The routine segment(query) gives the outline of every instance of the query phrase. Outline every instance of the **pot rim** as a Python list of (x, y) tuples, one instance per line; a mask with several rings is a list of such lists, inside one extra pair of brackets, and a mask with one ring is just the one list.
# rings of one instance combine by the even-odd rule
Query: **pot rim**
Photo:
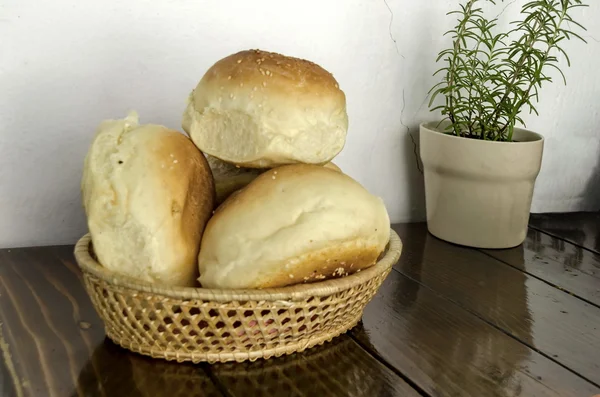
[(448, 134), (439, 131), (434, 127), (432, 125), (440, 124), (440, 121), (427, 121), (421, 123), (420, 126), (421, 129), (425, 129), (441, 137), (445, 137), (447, 139), (455, 139), (466, 140), (475, 144), (485, 144), (508, 145), (514, 146), (515, 145), (536, 145), (543, 144), (545, 140), (544, 136), (540, 134), (524, 128), (515, 127), (515, 131), (519, 130), (518, 131), (526, 133), (537, 139), (529, 141), (514, 141), (510, 142), (502, 141), (495, 141), (485, 140), (471, 139)]

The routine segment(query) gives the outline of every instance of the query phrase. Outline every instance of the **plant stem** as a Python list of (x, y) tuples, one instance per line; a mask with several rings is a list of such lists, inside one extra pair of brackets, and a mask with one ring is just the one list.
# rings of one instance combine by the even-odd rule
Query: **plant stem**
[[(499, 121), (500, 114), (499, 114), (501, 107), (508, 98), (513, 87), (515, 83), (521, 76), (522, 70), (523, 72), (525, 62), (530, 55), (530, 52), (538, 38), (535, 34), (531, 34), (528, 40), (527, 47), (528, 51), (524, 51), (521, 56), (517, 63), (517, 67), (513, 74), (510, 84), (506, 86), (505, 92), (497, 107), (492, 115), (491, 120), (493, 120), (493, 125), (497, 125)], [(536, 24), (532, 30), (539, 35), (540, 31), (540, 27), (541, 21), (538, 15), (535, 22)]]
[(454, 112), (453, 100), (454, 96), (454, 82), (456, 70), (456, 64), (458, 60), (460, 48), (460, 41), (465, 32), (467, 23), (472, 15), (472, 7), (477, 0), (469, 0), (465, 8), (464, 18), (459, 25), (457, 32), (456, 38), (453, 44), (454, 51), (453, 52), (453, 56), (448, 73), (448, 82), (450, 90), (450, 95), (446, 97), (448, 101), (449, 114), (448, 115), (455, 133), (458, 137), (461, 133), (459, 127), (455, 122), (456, 118)]
[[(548, 58), (550, 52), (554, 46), (555, 41), (560, 31), (560, 27), (564, 21), (566, 14), (567, 8), (564, 6), (559, 21), (556, 26), (556, 29), (552, 37), (552, 41), (548, 42), (548, 46), (541, 61), (540, 62), (536, 71), (536, 77), (538, 77), (542, 70)], [(513, 113), (511, 119), (519, 112), (521, 108), (527, 102), (530, 93), (537, 80), (536, 78), (532, 83), (531, 81), (525, 94), (513, 107)], [(502, 134), (508, 126), (510, 124), (507, 122), (502, 129), (501, 132)], [(513, 139), (512, 138), (512, 129), (509, 134), (509, 140)]]
[[(474, 111), (473, 88), (475, 85), (472, 80), (470, 85), (468, 94), (469, 108), (469, 114), (467, 119), (469, 126), (469, 134), (473, 136), (473, 128), (475, 121), (473, 118)], [(477, 43), (475, 50), (474, 55), (471, 61), (471, 71), (470, 77), (473, 78), (477, 65), (477, 58), (482, 41), (481, 38)]]

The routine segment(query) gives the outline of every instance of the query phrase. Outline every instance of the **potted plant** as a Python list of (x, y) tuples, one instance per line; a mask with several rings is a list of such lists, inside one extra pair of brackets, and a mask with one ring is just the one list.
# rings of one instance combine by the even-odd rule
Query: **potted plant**
[[(460, 10), (449, 13), (458, 16), (457, 26), (449, 32), (453, 36), (452, 46), (440, 52), (437, 62), (443, 61), (445, 65), (435, 73), (443, 73), (443, 80), (431, 89), (430, 109), (442, 111), (443, 120), (420, 124), (420, 150), (424, 171), (428, 229), (434, 236), (453, 243), (482, 248), (507, 248), (520, 245), (525, 240), (535, 180), (540, 170), (544, 140), (541, 135), (517, 126), (526, 126), (521, 117), (524, 110), (538, 114), (535, 106), (542, 83), (553, 81), (548, 71), (554, 71), (565, 79), (558, 65), (558, 56), (563, 56), (570, 65), (570, 61), (562, 46), (566, 39), (576, 38), (586, 41), (572, 29), (586, 29), (573, 19), (572, 11), (584, 5), (581, 0), (538, 0), (526, 2), (521, 11), (522, 20), (513, 22), (514, 27), (508, 31), (497, 33), (497, 18), (487, 19), (481, 5), (486, 2), (495, 4), (495, 0), (467, 0), (460, 5)], [(444, 103), (432, 108), (436, 97), (443, 97)]]

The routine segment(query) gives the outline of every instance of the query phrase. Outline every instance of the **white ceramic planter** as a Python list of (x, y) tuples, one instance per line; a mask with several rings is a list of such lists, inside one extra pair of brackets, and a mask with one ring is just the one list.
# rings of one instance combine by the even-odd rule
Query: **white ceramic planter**
[(420, 152), (424, 168), (428, 232), (439, 238), (453, 243), (480, 248), (511, 248), (519, 245), (525, 241), (535, 180), (540, 171), (544, 141), (541, 135), (522, 129), (516, 129), (512, 138), (518, 142), (493, 142), (457, 137), (440, 132), (436, 127), (439, 122), (431, 122), (420, 125)]

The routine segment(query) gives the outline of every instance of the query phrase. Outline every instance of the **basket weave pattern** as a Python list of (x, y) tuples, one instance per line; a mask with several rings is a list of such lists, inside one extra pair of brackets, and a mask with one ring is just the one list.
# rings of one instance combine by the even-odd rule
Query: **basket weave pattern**
[(158, 287), (115, 274), (104, 268), (93, 259), (89, 235), (82, 238), (76, 246), (75, 255), (84, 273), (85, 286), (95, 308), (104, 323), (108, 337), (123, 347), (142, 354), (169, 360), (201, 362), (220, 362), (253, 360), (274, 357), (301, 351), (330, 340), (356, 325), (366, 305), (372, 298), (400, 255), (401, 243), (394, 231), (385, 254), (376, 265), (361, 272), (344, 278), (276, 289), (254, 290), (212, 290), (200, 288)]

